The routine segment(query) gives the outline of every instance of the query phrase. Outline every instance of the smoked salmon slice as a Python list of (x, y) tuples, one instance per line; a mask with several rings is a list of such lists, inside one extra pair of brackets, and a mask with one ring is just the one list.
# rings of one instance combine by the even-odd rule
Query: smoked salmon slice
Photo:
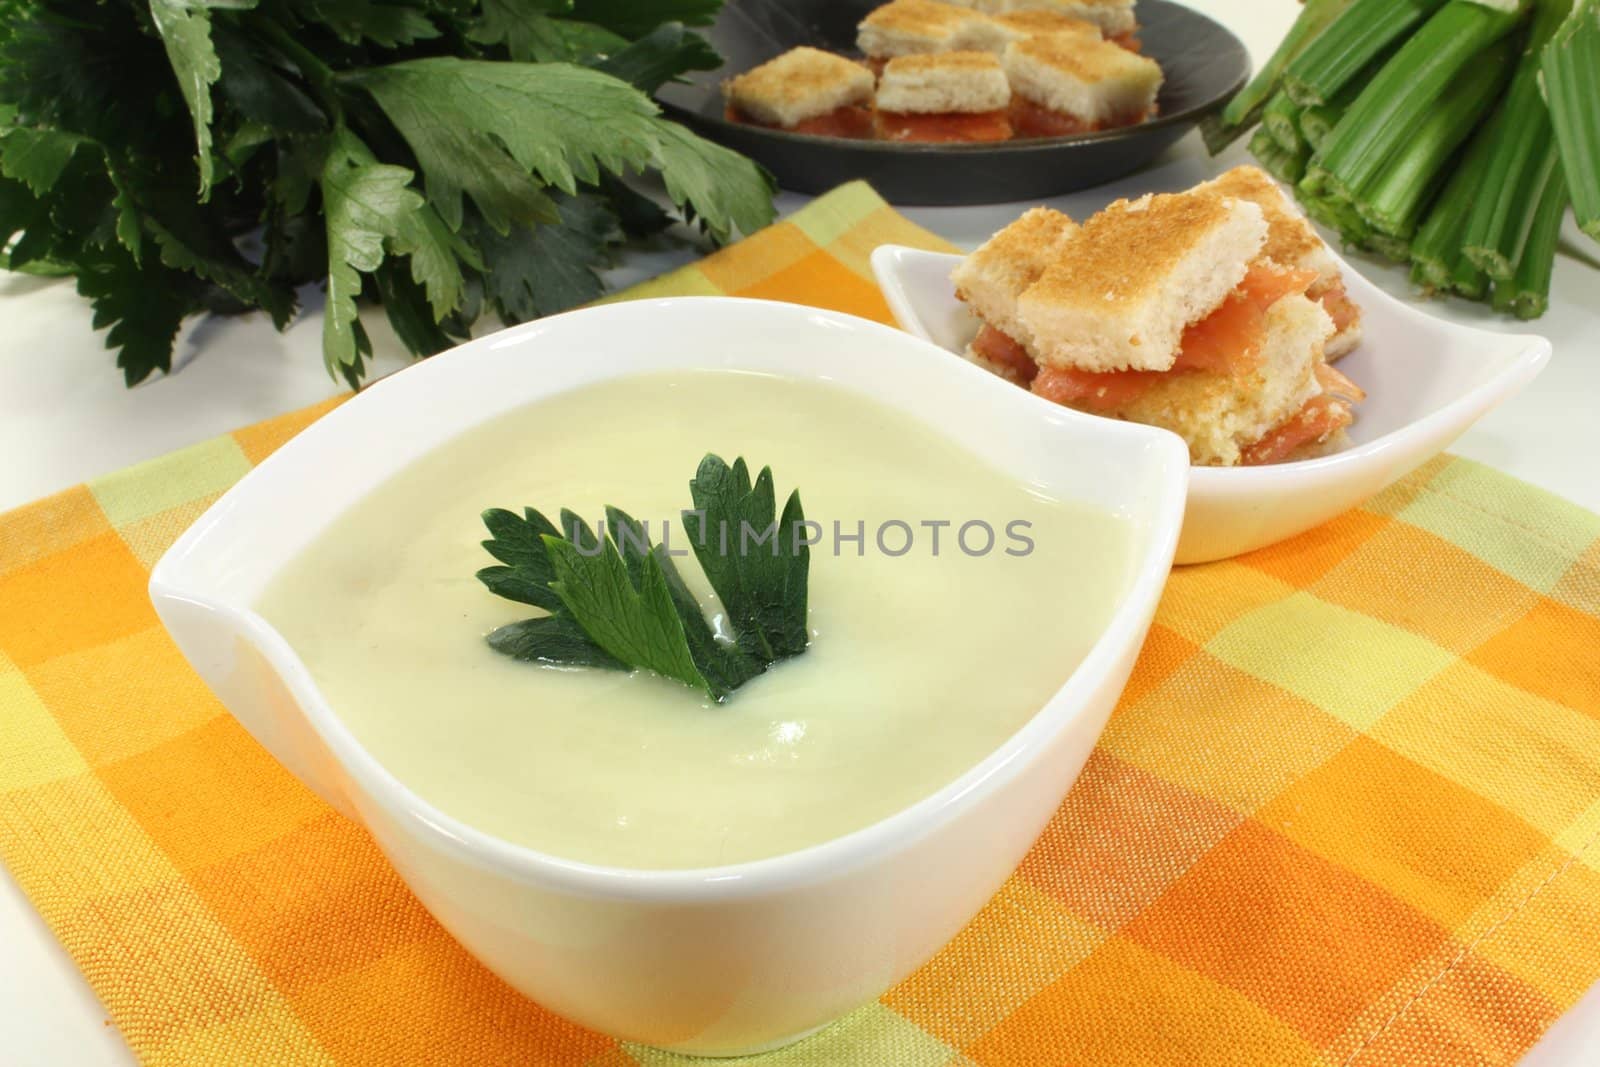
[(1268, 309), (1284, 296), (1304, 292), (1316, 279), (1316, 273), (1308, 270), (1286, 270), (1260, 261), (1251, 266), (1238, 287), (1207, 317), (1189, 326), (1183, 335), (1173, 370), (1192, 369), (1228, 374), (1258, 365)]
[(1033, 392), (1055, 402), (1096, 411), (1112, 411), (1136, 399), (1162, 380), (1168, 372), (1138, 371), (1090, 372), (1067, 368), (1049, 366), (1041, 368), (1032, 385)]
[(974, 352), (989, 362), (1014, 373), (1024, 385), (1033, 381), (1039, 370), (1038, 366), (1027, 353), (1024, 347), (1004, 332), (988, 324), (984, 324), (972, 345)]
[(997, 110), (992, 112), (924, 114), (878, 111), (876, 118), (876, 130), (879, 138), (891, 141), (925, 143), (982, 143), (1009, 140), (1012, 135), (1012, 126), (1005, 110)]
[(730, 107), (726, 109), (725, 116), (728, 121), (803, 134), (858, 139), (870, 139), (873, 134), (873, 118), (870, 109), (860, 105), (845, 105), (833, 111), (804, 120), (791, 127), (776, 127), (757, 122), (737, 109)]
[(1283, 269), (1263, 262), (1252, 266), (1241, 283), (1212, 314), (1186, 328), (1171, 372), (1138, 371), (1090, 372), (1052, 366), (1042, 370), (1034, 381), (1034, 391), (1053, 400), (1100, 411), (1111, 410), (1131, 402), (1161, 381), (1164, 374), (1185, 371), (1205, 371), (1230, 375), (1257, 366), (1265, 333), (1267, 309), (1284, 296), (1303, 292), (1317, 278), (1313, 271)]
[(1354, 416), (1348, 403), (1337, 397), (1325, 393), (1309, 401), (1295, 415), (1241, 452), (1241, 465), (1263, 465), (1283, 462), (1298, 449), (1310, 443), (1323, 441), (1333, 434), (1353, 424)]

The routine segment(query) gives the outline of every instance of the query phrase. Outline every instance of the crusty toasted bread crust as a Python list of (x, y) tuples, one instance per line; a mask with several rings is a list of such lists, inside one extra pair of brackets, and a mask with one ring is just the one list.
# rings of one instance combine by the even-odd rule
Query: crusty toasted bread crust
[(1003, 63), (1014, 94), (1046, 108), (1078, 119), (1088, 125), (1118, 125), (1139, 121), (1154, 108), (1163, 77), (1160, 66), (1152, 60), (1107, 41), (1075, 34), (1056, 34), (1031, 37), (1008, 45), (1003, 54)]
[(1249, 200), (1261, 207), (1268, 226), (1268, 235), (1261, 254), (1285, 267), (1315, 270), (1319, 276), (1317, 285), (1327, 285), (1342, 280), (1339, 270), (1322, 239), (1286, 197), (1271, 177), (1257, 167), (1244, 165), (1232, 169), (1197, 188), (1223, 196)]
[(936, 0), (893, 0), (869, 13), (858, 25), (857, 46), (869, 57), (884, 58), (960, 49), (964, 47), (963, 31), (974, 25), (987, 25), (988, 16), (970, 9)]
[(991, 52), (961, 51), (893, 58), (885, 66), (877, 89), (876, 104), (880, 111), (910, 114), (981, 113), (1004, 109), (1010, 101), (1010, 88), (998, 58)]
[(1331, 363), (1343, 357), (1360, 345), (1363, 333), (1359, 320), (1341, 330), (1328, 340), (1326, 344), (1326, 360)]
[(1084, 39), (1102, 39), (1102, 31), (1096, 24), (1055, 11), (1036, 9), (1028, 9), (1003, 13), (993, 17), (996, 22), (1024, 38), (1045, 35), (1064, 34)]
[(1119, 200), (1086, 222), (1064, 245), (1055, 264), (1021, 295), (1017, 306), (1034, 354), (1042, 363), (1099, 372), (1129, 369), (1163, 371), (1172, 367), (1184, 328), (1212, 312), (1240, 282), (1263, 244), (1267, 228), (1260, 208), (1248, 201), (1224, 199), (1211, 194), (1189, 193), (1150, 195), (1134, 201)]
[(1035, 207), (1000, 231), (959, 263), (952, 275), (957, 294), (980, 318), (1025, 346), (1030, 345), (1030, 337), (1017, 312), (1018, 299), (1027, 288), (1035, 283), (1048, 267), (1059, 260), (1069, 239), (1078, 229), (1076, 223), (1064, 213), (1045, 207)]
[(874, 82), (871, 72), (860, 64), (814, 48), (798, 47), (724, 83), (725, 99), (732, 108), (758, 122), (781, 127), (788, 127), (846, 106), (865, 104), (872, 99)]
[(1134, 0), (1030, 0), (1028, 6), (1042, 8), (1095, 23), (1109, 37), (1133, 33), (1138, 29)]
[(1103, 39), (1099, 28), (1091, 23), (1052, 12), (1036, 10), (1025, 10), (994, 15), (980, 23), (976, 22), (962, 29), (963, 47), (986, 50), (1001, 54), (1009, 44), (1041, 35), (1066, 35), (1085, 41), (1095, 41)]

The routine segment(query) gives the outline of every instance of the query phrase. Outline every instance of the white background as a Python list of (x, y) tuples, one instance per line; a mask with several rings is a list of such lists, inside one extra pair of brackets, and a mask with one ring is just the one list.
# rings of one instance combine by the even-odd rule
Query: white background
[[(0, 511), (100, 474), (322, 399), (342, 389), (324, 373), (320, 356), (320, 315), (314, 310), (279, 336), (261, 316), (200, 322), (185, 331), (176, 372), (126, 391), (85, 305), (68, 284), (0, 275)], [(1548, 316), (1529, 327), (1493, 318), (1476, 305), (1449, 303), (1429, 306), (1442, 316), (1505, 330), (1531, 329), (1552, 338), (1556, 353), (1548, 370), (1525, 393), (1479, 423), (1453, 449), (1600, 511), (1600, 430), (1595, 422), (1600, 390), (1600, 253), (1568, 220)], [(124, 1065), (132, 1056), (86, 983), (7, 874), (0, 870), (0, 1063), (8, 1065)], [(1103, 188), (1059, 199), (1055, 205), (1080, 218), (1117, 196), (1157, 189), (1181, 189), (1212, 175), (1219, 165), (1208, 160), (1192, 135), (1152, 170)], [(1290, 0), (1195, 0), (1192, 4), (1235, 30), (1262, 64), (1298, 10)], [(1526, 1062), (1537, 1067), (1600, 1063), (1600, 989), (1594, 991), (1555, 1026)], [(963, 245), (976, 244), (1020, 213), (1017, 205), (905, 210), (914, 221)], [(625, 285), (694, 258), (690, 249), (633, 253), (614, 274), (614, 282)], [(379, 349), (376, 374), (403, 365), (380, 315), (366, 319)], [(1358, 268), (1398, 295), (1410, 295), (1402, 270), (1358, 259)], [(806, 198), (785, 194), (779, 204), (784, 213), (803, 205)], [(1244, 159), (1238, 146), (1220, 161), (1222, 167)]]

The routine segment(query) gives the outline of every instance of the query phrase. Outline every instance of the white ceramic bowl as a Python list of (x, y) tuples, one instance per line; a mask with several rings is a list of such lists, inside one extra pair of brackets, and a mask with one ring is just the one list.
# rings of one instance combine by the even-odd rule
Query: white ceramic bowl
[[(1543, 337), (1478, 330), (1438, 320), (1389, 296), (1341, 262), (1348, 292), (1363, 311), (1364, 341), (1337, 366), (1368, 392), (1350, 432), (1353, 447), (1315, 460), (1248, 468), (1193, 468), (1187, 512), (1176, 562), (1197, 563), (1232, 557), (1299, 534), (1356, 506), (1442, 451), (1476, 420), (1531, 381), (1548, 362), (1551, 346)], [(961, 256), (882, 245), (873, 252), (872, 265), (892, 311), (905, 330), (959, 356), (976, 334), (979, 323), (956, 298), (949, 276)], [(1040, 412), (1054, 404), (1038, 398)]]
[[(1189, 465), (1181, 444), (1169, 434), (1039, 406), (1031, 397), (905, 333), (846, 315), (753, 300), (690, 298), (620, 304), (558, 316), (480, 339), (379, 382), (299, 435), (228, 491), (159, 561), (150, 584), (156, 610), (186, 656), (245, 727), (294, 774), (367, 829), (419, 899), (464, 946), (515, 987), (561, 1015), (621, 1038), (689, 1052), (727, 1054), (769, 1048), (801, 1036), (874, 997), (922, 963), (969, 920), (1016, 866), (1081, 769), (1127, 679), (1164, 585), (1180, 527)], [(270, 578), (345, 507), (423, 453), (502, 412), (597, 381), (651, 370), (724, 367), (826, 379), (924, 419), (1010, 474), (1050, 492), (1121, 513), (1134, 531), (1133, 563), (1115, 615), (1087, 657), (1029, 722), (988, 757), (935, 795), (866, 828), (801, 852), (717, 869), (648, 871), (598, 867), (532, 851), (479, 832), (424, 802), (362, 750), (287, 642), (251, 608)]]

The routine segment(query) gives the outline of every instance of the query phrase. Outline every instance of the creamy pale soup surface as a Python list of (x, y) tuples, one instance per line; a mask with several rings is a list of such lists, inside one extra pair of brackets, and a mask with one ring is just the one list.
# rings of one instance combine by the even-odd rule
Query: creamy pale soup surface
[[(753, 374), (707, 371), (636, 378), (590, 387), (503, 416), (429, 454), (356, 503), (298, 557), (265, 593), (258, 608), (300, 654), (334, 711), (388, 771), (442, 811), (493, 835), (571, 860), (639, 868), (704, 867), (751, 860), (810, 846), (875, 822), (937, 791), (982, 760), (1037, 711), (1087, 652), (1128, 580), (1129, 531), (1115, 516), (1047, 498), (984, 463), (921, 423), (836, 387)], [(741, 688), (721, 706), (684, 686), (647, 673), (559, 669), (515, 661), (487, 647), (488, 630), (541, 612), (491, 595), (473, 574), (494, 561), (481, 549), (483, 508), (534, 506), (553, 518), (566, 506), (595, 522), (609, 502), (646, 521), (659, 543), (661, 520), (672, 520), (673, 551), (690, 547), (677, 516), (690, 502), (687, 483), (706, 451), (773, 467), (780, 501), (795, 487), (824, 538), (810, 550), (810, 649)], [(970, 557), (957, 544), (957, 527), (981, 519), (996, 531), (993, 550)], [(880, 523), (907, 522), (915, 537), (909, 553), (889, 557), (875, 541)], [(692, 554), (675, 561), (721, 630), (720, 609)], [(1007, 555), (1026, 546), (1005, 531), (1014, 519), (1030, 523), (1031, 554)], [(865, 545), (832, 542), (835, 520), (847, 536), (865, 523)], [(903, 549), (905, 531), (891, 526), (884, 534), (889, 552)], [(925, 521), (942, 521), (937, 557)], [(978, 552), (987, 538), (973, 526), (966, 545)]]

